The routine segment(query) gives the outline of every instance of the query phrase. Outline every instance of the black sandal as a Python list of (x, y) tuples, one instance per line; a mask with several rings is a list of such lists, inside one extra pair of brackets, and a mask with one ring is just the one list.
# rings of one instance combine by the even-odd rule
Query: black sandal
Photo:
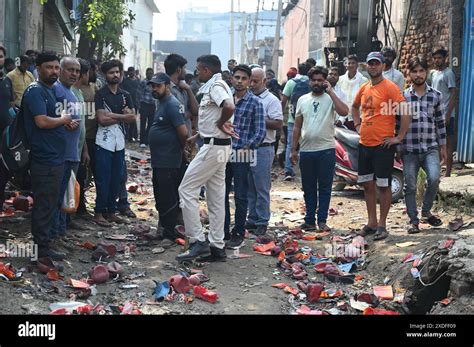
[(426, 220), (431, 226), (436, 227), (442, 225), (443, 223), (441, 219), (434, 215), (429, 216), (431, 217), (426, 218)]
[(379, 241), (385, 239), (389, 236), (389, 234), (385, 227), (378, 227), (376, 232), (374, 236), (374, 241)]
[(364, 226), (358, 234), (359, 235), (364, 237), (370, 235), (374, 234), (378, 231), (377, 230), (376, 228), (372, 228), (367, 225), (364, 225)]
[(409, 235), (410, 234), (416, 234), (421, 232), (419, 228), (418, 224), (411, 224), (407, 231)]

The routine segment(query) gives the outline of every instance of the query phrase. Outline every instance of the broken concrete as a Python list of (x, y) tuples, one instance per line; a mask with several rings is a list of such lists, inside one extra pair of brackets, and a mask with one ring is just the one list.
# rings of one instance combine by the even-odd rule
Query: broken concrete
[(467, 194), (474, 195), (474, 175), (470, 174), (465, 175), (446, 178), (442, 178), (439, 188), (439, 194), (448, 196), (455, 195), (465, 195)]

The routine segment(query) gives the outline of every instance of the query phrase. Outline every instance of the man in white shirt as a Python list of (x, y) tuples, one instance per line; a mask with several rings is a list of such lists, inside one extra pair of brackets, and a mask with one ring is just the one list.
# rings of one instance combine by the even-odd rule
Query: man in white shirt
[[(349, 55), (347, 63), (347, 73), (340, 77), (338, 84), (340, 88), (345, 94), (347, 98), (346, 100), (348, 105), (352, 105), (356, 95), (361, 86), (368, 81), (358, 70), (359, 63), (358, 59), (356, 55)], [(353, 124), (353, 120), (351, 112), (351, 107), (349, 107), (349, 115), (345, 118), (345, 123), (347, 127), (354, 128)]]
[[(348, 103), (347, 102), (347, 97), (343, 90), (341, 88), (338, 82), (340, 78), (339, 73), (339, 69), (336, 67), (331, 67), (328, 72), (327, 80), (331, 85), (334, 91), (340, 100), (342, 101), (349, 107)], [(345, 124), (346, 117), (336, 114), (336, 125), (341, 126)]]
[(119, 84), (123, 74), (123, 64), (116, 59), (102, 64), (101, 68), (106, 80), (107, 84), (95, 94), (95, 102), (96, 114), (99, 126), (96, 137), (97, 150), (96, 155), (96, 162), (101, 164), (96, 168), (95, 179), (97, 192), (94, 222), (102, 227), (110, 227), (110, 222), (123, 223), (122, 219), (116, 215), (116, 203), (120, 186), (126, 171), (125, 160), (125, 136), (124, 123), (133, 123), (136, 119), (135, 111), (132, 99), (129, 93), (119, 88)]
[[(198, 58), (197, 63), (198, 79), (205, 83), (198, 92), (202, 95), (199, 111), (199, 119), (198, 123), (199, 133), (187, 140), (193, 144), (200, 136), (204, 141), (204, 145), (190, 164), (179, 188), (180, 204), (183, 214), (186, 235), (190, 241), (189, 249), (175, 258), (179, 261), (189, 261), (202, 256), (199, 261), (225, 261), (226, 257), (224, 238), (225, 198), (225, 170), (231, 154), (231, 137), (237, 137), (233, 129), (232, 121), (235, 108), (232, 92), (226, 82), (222, 79), (221, 70), (221, 63), (218, 57), (214, 55), (206, 55)], [(210, 230), (208, 236), (210, 247), (203, 232), (200, 216), (199, 192), (202, 186), (206, 186), (206, 194), (209, 213)]]
[(403, 74), (399, 71), (393, 67), (393, 63), (396, 59), (397, 55), (395, 51), (392, 47), (384, 47), (381, 52), (384, 56), (385, 66), (383, 74), (384, 78), (388, 79), (396, 84), (400, 89), (402, 93), (405, 88), (405, 79)]

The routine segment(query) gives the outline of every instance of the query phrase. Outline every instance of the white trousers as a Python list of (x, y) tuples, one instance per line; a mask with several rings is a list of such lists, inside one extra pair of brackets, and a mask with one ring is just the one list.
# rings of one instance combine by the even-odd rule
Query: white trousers
[(186, 234), (189, 238), (191, 243), (198, 241), (205, 241), (205, 237), (200, 218), (200, 211), (199, 196), (202, 185), (206, 187), (206, 194), (209, 216), (210, 229), (208, 237), (211, 246), (222, 249), (225, 245), (224, 240), (225, 194), (225, 173), (226, 165), (229, 160), (231, 152), (231, 146), (216, 146), (212, 144), (203, 146), (189, 166), (179, 188), (180, 206), (182, 210)]

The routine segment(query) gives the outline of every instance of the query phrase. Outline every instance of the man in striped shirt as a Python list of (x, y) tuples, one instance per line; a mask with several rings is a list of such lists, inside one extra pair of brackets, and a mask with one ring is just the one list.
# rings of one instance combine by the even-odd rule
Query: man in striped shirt
[(228, 164), (226, 172), (226, 208), (225, 231), (228, 233), (230, 226), (230, 211), (228, 199), (232, 182), (232, 176), (234, 180), (235, 216), (235, 225), (230, 238), (225, 247), (233, 249), (241, 247), (243, 244), (245, 231), (245, 225), (248, 209), (248, 192), (249, 186), (248, 177), (250, 173), (251, 165), (256, 165), (255, 160), (258, 148), (265, 138), (266, 132), (264, 109), (260, 100), (249, 91), (250, 81), (252, 70), (246, 65), (237, 65), (233, 71), (233, 84), (235, 89), (234, 102), (236, 106), (234, 114), (234, 128), (239, 138), (233, 141), (231, 161), (230, 165)]
[(410, 219), (409, 234), (420, 233), (416, 197), (418, 172), (421, 167), (426, 172), (428, 185), (425, 192), (422, 209), (422, 216), (431, 226), (439, 226), (443, 222), (436, 216), (432, 215), (430, 211), (439, 186), (441, 164), (446, 161), (446, 142), (445, 107), (443, 106), (441, 93), (426, 84), (428, 65), (425, 57), (415, 57), (409, 60), (408, 66), (412, 85), (403, 93), (413, 115), (411, 124), (405, 138), (400, 146), (404, 165), (405, 197), (408, 215)]

